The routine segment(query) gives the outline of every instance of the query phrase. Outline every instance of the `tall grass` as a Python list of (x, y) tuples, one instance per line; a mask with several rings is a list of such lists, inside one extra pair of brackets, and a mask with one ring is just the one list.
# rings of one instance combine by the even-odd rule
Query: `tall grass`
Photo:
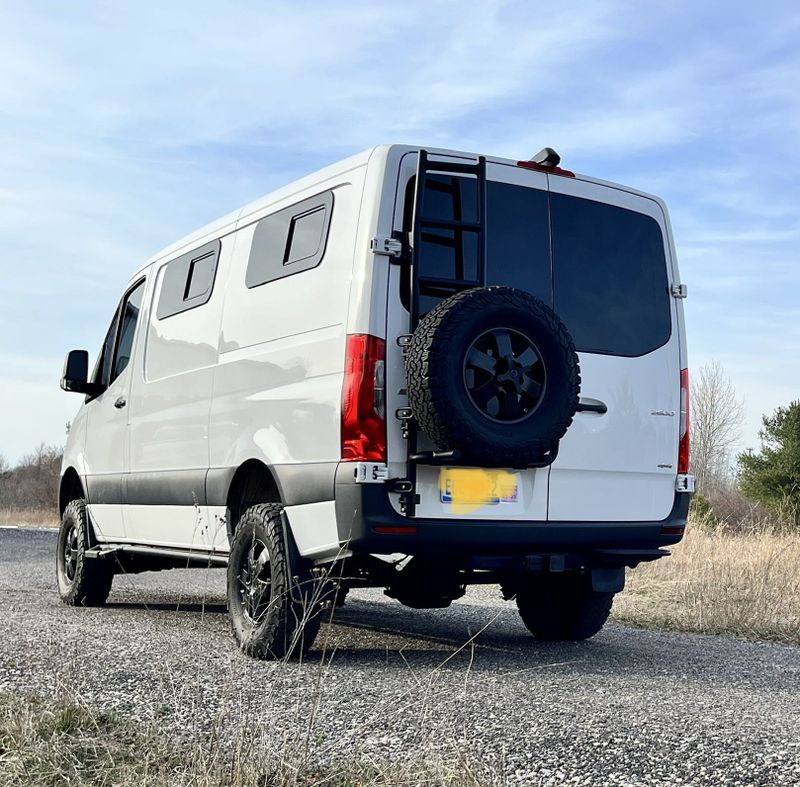
[(0, 526), (5, 525), (12, 525), (26, 527), (58, 527), (58, 514), (55, 507), (43, 509), (29, 508), (22, 508), (0, 507)]
[(614, 619), (633, 625), (712, 634), (728, 634), (746, 638), (800, 644), (800, 532), (772, 521), (748, 528), (732, 527), (708, 518), (690, 521), (684, 540), (673, 548), (672, 557), (641, 566), (628, 574), (626, 591), (617, 598), (614, 608)]
[(192, 739), (166, 735), (156, 724), (138, 725), (115, 714), (90, 710), (77, 695), (46, 699), (0, 693), (0, 783), (8, 787), (55, 787), (59, 785), (105, 785), (117, 787), (306, 787), (401, 787), (491, 787), (499, 782), (493, 776), (479, 777), (469, 768), (464, 768), (462, 757), (447, 765), (442, 758), (391, 763), (356, 757), (323, 765), (311, 763), (297, 747), (279, 747), (272, 731), (257, 721), (242, 727), (233, 741), (223, 743), (214, 734)]

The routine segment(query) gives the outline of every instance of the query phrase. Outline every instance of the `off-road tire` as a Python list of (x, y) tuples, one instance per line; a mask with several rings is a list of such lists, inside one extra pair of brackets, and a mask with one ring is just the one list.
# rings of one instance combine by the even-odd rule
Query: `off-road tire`
[[(445, 299), (421, 319), (409, 343), (405, 357), (406, 375), (410, 408), (417, 424), (440, 451), (457, 450), (464, 459), (482, 467), (524, 467), (541, 462), (543, 457), (554, 450), (572, 422), (579, 401), (580, 371), (574, 344), (566, 327), (547, 305), (531, 294), (511, 287), (487, 287), (463, 291)], [(520, 421), (505, 423), (490, 419), (473, 404), (464, 381), (464, 359), (472, 343), (482, 334), (499, 326), (523, 334), (535, 343), (547, 375), (540, 404)]]
[(64, 603), (71, 606), (100, 606), (105, 603), (110, 593), (114, 573), (113, 566), (104, 559), (86, 557), (86, 551), (90, 545), (90, 525), (84, 499), (70, 501), (62, 515), (57, 542), (56, 565), (56, 576), (59, 595)]
[[(268, 660), (286, 660), (303, 658), (312, 646), (320, 627), (322, 600), (315, 591), (318, 584), (308, 569), (300, 566), (291, 566), (284, 534), (282, 506), (273, 504), (259, 504), (246, 509), (238, 523), (232, 541), (227, 574), (228, 606), (233, 633), (241, 651), (252, 657)], [(243, 588), (242, 572), (255, 540), (267, 550), (270, 584), (268, 605), (262, 617), (254, 618), (247, 614)], [(293, 599), (292, 595), (305, 598), (303, 602)]]
[(601, 630), (609, 616), (615, 593), (592, 591), (589, 578), (584, 576), (565, 574), (560, 576), (549, 576), (544, 580), (530, 582), (516, 592), (516, 601), (519, 612), (524, 624), (537, 640), (550, 641), (581, 641), (592, 637)]

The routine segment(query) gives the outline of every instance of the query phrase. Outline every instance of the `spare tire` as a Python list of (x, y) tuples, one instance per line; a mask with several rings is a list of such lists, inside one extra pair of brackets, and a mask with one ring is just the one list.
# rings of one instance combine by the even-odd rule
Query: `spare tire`
[(457, 451), (462, 460), (483, 467), (522, 467), (547, 463), (571, 423), (578, 405), (580, 383), (579, 364), (573, 342), (564, 324), (544, 302), (529, 293), (510, 287), (491, 287), (466, 290), (444, 300), (422, 318), (410, 340), (405, 358), (409, 404), (417, 425), (441, 451)]

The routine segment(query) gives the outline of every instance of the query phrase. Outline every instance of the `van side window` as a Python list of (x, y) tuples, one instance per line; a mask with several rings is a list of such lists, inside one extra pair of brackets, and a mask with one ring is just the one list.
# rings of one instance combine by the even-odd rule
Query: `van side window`
[(109, 380), (109, 385), (128, 367), (133, 349), (135, 335), (141, 309), (145, 285), (144, 279), (128, 294), (123, 304), (120, 314), (120, 325), (119, 332), (112, 370)]
[(205, 304), (211, 297), (221, 246), (220, 240), (214, 240), (190, 252), (172, 260), (165, 265), (161, 274), (162, 282), (156, 310), (156, 315), (159, 320), (165, 319), (174, 315)]
[(551, 192), (551, 208), (555, 310), (569, 329), (579, 351), (632, 357), (649, 353), (666, 343), (671, 335), (671, 322), (664, 240), (658, 222), (647, 215), (615, 206)]
[(258, 222), (254, 232), (245, 279), (246, 287), (252, 288), (277, 279), (314, 268), (320, 264), (325, 252), (333, 204), (333, 192), (327, 192), (303, 201), (265, 217)]
[(110, 371), (117, 329), (119, 314), (118, 308), (115, 313), (104, 340), (92, 374), (92, 381), (98, 384), (107, 385)]

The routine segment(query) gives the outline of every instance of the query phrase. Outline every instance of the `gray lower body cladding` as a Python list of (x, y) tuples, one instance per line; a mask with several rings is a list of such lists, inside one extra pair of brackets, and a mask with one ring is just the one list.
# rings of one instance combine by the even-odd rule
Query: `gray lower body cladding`
[[(197, 469), (91, 475), (85, 478), (89, 502), (99, 504), (191, 506), (198, 505), (225, 506), (231, 482), (238, 467)], [(315, 463), (273, 466), (269, 469), (275, 479), (283, 505), (299, 505), (333, 499), (337, 462)]]

